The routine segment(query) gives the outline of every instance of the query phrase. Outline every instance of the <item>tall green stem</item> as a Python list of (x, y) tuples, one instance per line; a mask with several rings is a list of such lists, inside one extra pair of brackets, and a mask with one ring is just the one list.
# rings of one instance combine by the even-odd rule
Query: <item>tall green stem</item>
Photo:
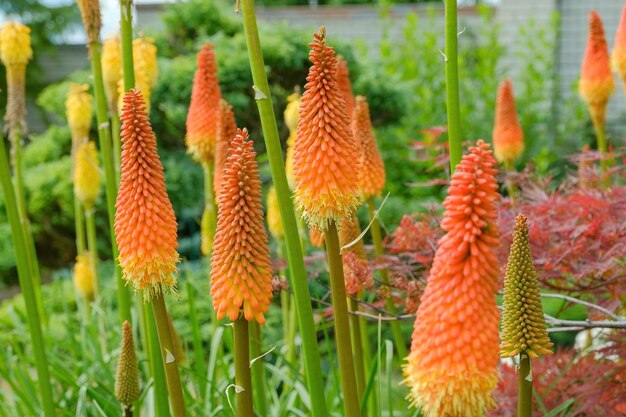
[(256, 101), (260, 116), (264, 138), (274, 185), (276, 190), (280, 213), (284, 229), (291, 283), (295, 301), (301, 335), (307, 385), (311, 399), (311, 412), (313, 417), (326, 417), (327, 413), (319, 350), (316, 334), (307, 276), (290, 190), (288, 186), (281, 147), (259, 38), (253, 0), (241, 0), (244, 27), (256, 97)]
[(448, 131), (451, 173), (453, 172), (457, 164), (461, 161), (462, 153), (462, 142), (459, 97), (458, 59), (457, 48), (457, 0), (445, 0), (445, 64)]
[(342, 259), (337, 230), (335, 222), (331, 221), (325, 236), (326, 248), (334, 313), (335, 335), (344, 401), (345, 417), (360, 417), (360, 403), (357, 390), (357, 383), (351, 343), (350, 329), (344, 279)]
[(145, 323), (144, 328), (145, 344), (152, 377), (154, 386), (154, 405), (157, 417), (169, 417), (169, 402), (166, 381), (165, 371), (159, 347), (159, 342), (154, 314), (152, 309), (150, 303), (144, 303), (141, 298), (139, 305), (143, 306), (143, 312), (142, 316)]
[(163, 294), (161, 293), (153, 299), (151, 303), (157, 328), (161, 351), (162, 358), (164, 366), (172, 413), (174, 417), (186, 417), (186, 411), (183, 392), (178, 369), (178, 360), (175, 356), (175, 351), (166, 308), (164, 301)]
[(132, 44), (133, 40), (132, 15), (132, 0), (120, 0), (120, 21), (121, 41), (122, 57), (124, 92), (128, 92), (132, 88), (134, 88), (135, 84), (133, 52)]
[(349, 298), (349, 310), (350, 326), (352, 341), (352, 347), (354, 359), (355, 372), (357, 385), (357, 389), (359, 400), (359, 405), (363, 402), (366, 380), (365, 376), (361, 329), (359, 321), (359, 316), (355, 314), (358, 310), (358, 304), (357, 300), (353, 298)]
[(207, 232), (209, 236), (205, 236), (209, 239), (210, 245), (209, 251), (211, 253), (216, 229), (217, 221), (216, 199), (215, 198), (213, 186), (214, 164), (212, 163), (203, 163), (204, 177), (205, 205), (204, 210), (209, 213), (209, 223)]
[(83, 207), (78, 197), (74, 193), (74, 208), (75, 226), (76, 242), (77, 254), (80, 255), (84, 254), (86, 247), (85, 229), (84, 212)]
[[(384, 250), (382, 242), (382, 237), (379, 220), (376, 215), (376, 207), (373, 198), (368, 198), (368, 210), (370, 218), (373, 220), (370, 229), (376, 255), (380, 256), (384, 255)], [(400, 359), (406, 358), (408, 355), (406, 344), (399, 321), (395, 320), (390, 322), (395, 347)], [(395, 313), (396, 308), (390, 295), (385, 298), (385, 308), (391, 313)], [(389, 274), (387, 268), (380, 270), (381, 276), (385, 285), (389, 285)]]
[(118, 302), (118, 308), (121, 322), (127, 321), (131, 324), (130, 296), (122, 278), (122, 273), (121, 268), (118, 262), (119, 253), (114, 231), (115, 207), (117, 188), (117, 181), (113, 162), (113, 158), (111, 148), (111, 134), (107, 108), (107, 102), (104, 87), (101, 62), (101, 44), (98, 42), (90, 44), (92, 70), (94, 83), (94, 92), (96, 104), (96, 111), (100, 149), (102, 157), (105, 176), (105, 189), (111, 241), (112, 252), (115, 263), (115, 267)]
[(520, 353), (520, 365), (518, 375), (518, 412), (517, 417), (532, 417), (532, 386), (531, 363), (530, 357), (525, 353)]
[(115, 174), (116, 178), (116, 181), (119, 185), (119, 181), (121, 174), (121, 129), (119, 117), (118, 112), (114, 110), (110, 112), (110, 116), (112, 125), (111, 129), (113, 141), (113, 153)]
[[(602, 154), (602, 158), (600, 161), (600, 166), (602, 173), (605, 173), (613, 161), (605, 159), (608, 152), (608, 145), (606, 137), (605, 120), (597, 115), (596, 116), (592, 110), (592, 120), (596, 134), (598, 151)], [(607, 187), (610, 183), (610, 178), (604, 178), (603, 184)]]
[(33, 351), (38, 378), (38, 385), (42, 402), (42, 406), (45, 417), (52, 417), (57, 415), (54, 407), (51, 383), (40, 320), (40, 314), (32, 279), (32, 270), (28, 262), (28, 251), (25, 237), (21, 223), (16, 200), (16, 196), (11, 179), (11, 175), (4, 140), (0, 140), (0, 180), (4, 193), (4, 203), (9, 221), (14, 247), (19, 280), (25, 303), (28, 324), (32, 343), (31, 344)]
[(89, 251), (90, 256), (93, 269), (94, 277), (94, 286), (96, 297), (98, 296), (99, 292), (98, 265), (98, 260), (97, 237), (95, 224), (95, 220), (93, 214), (93, 208), (85, 212), (86, 216), (87, 234), (87, 239)]
[(202, 343), (202, 337), (200, 331), (200, 322), (198, 318), (195, 305), (196, 291), (188, 277), (186, 279), (187, 296), (189, 309), (189, 318), (192, 331), (192, 335), (194, 358), (194, 363), (196, 375), (198, 379), (199, 392), (203, 395), (206, 391), (206, 387), (207, 383), (206, 378), (206, 368), (204, 356), (204, 349)]
[(262, 338), (260, 325), (255, 321), (249, 322), (250, 344), (250, 352), (251, 358), (257, 359), (251, 367), (253, 382), (253, 394), (254, 402), (258, 415), (265, 416), (269, 415), (267, 411), (268, 410), (266, 388), (265, 369), (263, 365), (262, 350)]
[(235, 370), (235, 381), (237, 386), (244, 390), (238, 389), (236, 394), (237, 414), (238, 417), (254, 417), (253, 407), (252, 378), (250, 366), (249, 335), (248, 322), (242, 315), (234, 323), (234, 342), (235, 348), (234, 352)]
[[(363, 317), (359, 317), (359, 323), (361, 330), (361, 335), (363, 354), (364, 368), (366, 372), (366, 382), (368, 382), (371, 377), (373, 362), (371, 348), (371, 341), (367, 329), (367, 320)], [(371, 416), (379, 416), (380, 410), (378, 402), (378, 384), (373, 384), (371, 392), (368, 398), (368, 406), (371, 411)]]

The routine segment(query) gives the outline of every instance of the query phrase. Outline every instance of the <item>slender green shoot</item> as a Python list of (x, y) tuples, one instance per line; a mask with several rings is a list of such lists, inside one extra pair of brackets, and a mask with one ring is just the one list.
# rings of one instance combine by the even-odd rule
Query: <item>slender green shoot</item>
[(213, 186), (214, 170), (214, 163), (203, 163), (204, 177), (205, 205), (204, 210), (209, 213), (209, 223), (207, 233), (208, 233), (209, 247), (209, 253), (212, 252), (212, 248), (217, 224), (217, 209)]
[(520, 362), (518, 374), (518, 410), (517, 417), (532, 417), (532, 384), (531, 361), (530, 356), (523, 351), (520, 355)]
[(85, 211), (85, 215), (87, 228), (87, 239), (91, 263), (92, 265), (94, 277), (94, 289), (95, 297), (98, 298), (99, 294), (98, 263), (99, 259), (98, 258), (97, 237), (96, 230), (94, 215), (94, 210), (93, 209)]
[(456, 165), (461, 161), (462, 153), (462, 139), (460, 113), (459, 96), (458, 59), (457, 44), (458, 46), (457, 20), (457, 0), (445, 0), (445, 64), (448, 131), (451, 173), (454, 172)]
[(360, 417), (360, 403), (357, 388), (357, 381), (351, 341), (347, 302), (346, 297), (342, 258), (340, 251), (339, 239), (335, 222), (331, 221), (329, 226), (325, 233), (326, 248), (334, 313), (335, 337), (343, 393), (345, 417)]
[(274, 185), (276, 189), (279, 208), (285, 234), (290, 281), (294, 296), (302, 342), (306, 381), (311, 401), (311, 413), (313, 417), (327, 417), (327, 411), (319, 350), (316, 334), (307, 275), (304, 263), (301, 243), (289, 187), (287, 182), (281, 146), (262, 54), (255, 13), (254, 0), (241, 0), (244, 28), (248, 50), (257, 106), (259, 111), (264, 138)]
[(74, 193), (74, 208), (75, 226), (76, 242), (77, 254), (80, 255), (84, 254), (87, 244), (86, 242), (84, 212), (83, 207), (78, 197)]
[(152, 303), (144, 303), (142, 298), (141, 303), (137, 305), (143, 305), (143, 315), (145, 322), (145, 334), (147, 355), (149, 359), (150, 371), (154, 385), (154, 405), (157, 417), (170, 417), (169, 406), (169, 402), (166, 381), (165, 371), (160, 351), (156, 324), (153, 310), (150, 305)]
[(236, 393), (237, 417), (254, 417), (253, 405), (252, 378), (250, 366), (249, 336), (248, 321), (241, 315), (234, 323), (234, 342), (235, 348), (234, 352), (235, 372)]
[(348, 302), (350, 326), (352, 341), (352, 346), (358, 395), (360, 404), (363, 403), (366, 381), (365, 377), (364, 360), (361, 331), (360, 320), (359, 316), (355, 314), (358, 310), (358, 303), (356, 299), (352, 298), (348, 298)]
[[(379, 221), (377, 217), (376, 206), (373, 198), (369, 198), (367, 202), (369, 215), (371, 221), (371, 225), (370, 229), (376, 255), (380, 256), (384, 255), (384, 250), (382, 242), (382, 235)], [(408, 356), (406, 345), (402, 331), (400, 322), (395, 320), (390, 322), (395, 347), (400, 359), (402, 359)], [(391, 313), (395, 313), (396, 308), (390, 296), (385, 298), (385, 308)], [(389, 285), (389, 274), (387, 269), (382, 269), (380, 271), (383, 282), (384, 285)]]
[(32, 343), (31, 342), (38, 378), (38, 385), (41, 397), (42, 406), (45, 417), (52, 417), (57, 415), (54, 404), (48, 364), (40, 321), (40, 315), (32, 278), (32, 270), (28, 262), (28, 249), (19, 214), (15, 193), (11, 179), (11, 175), (4, 140), (0, 140), (0, 180), (4, 193), (4, 201), (11, 230), (20, 285), (24, 298), (28, 324)]
[(202, 337), (200, 331), (200, 324), (195, 305), (196, 291), (189, 279), (186, 279), (187, 296), (189, 311), (189, 318), (192, 331), (192, 340), (194, 356), (194, 362), (195, 370), (198, 380), (199, 394), (205, 394), (207, 382), (206, 379), (206, 367), (204, 355), (204, 349), (202, 343)]
[(178, 367), (178, 360), (175, 356), (175, 351), (166, 308), (162, 292), (154, 298), (151, 303), (157, 330), (164, 367), (172, 413), (174, 417), (186, 417), (186, 411), (183, 392)]
[(250, 351), (251, 359), (255, 361), (251, 366), (253, 382), (253, 395), (255, 407), (259, 415), (264, 416), (268, 416), (267, 393), (267, 386), (265, 374), (265, 369), (263, 363), (262, 341), (261, 328), (258, 322), (254, 321), (249, 322), (250, 344)]

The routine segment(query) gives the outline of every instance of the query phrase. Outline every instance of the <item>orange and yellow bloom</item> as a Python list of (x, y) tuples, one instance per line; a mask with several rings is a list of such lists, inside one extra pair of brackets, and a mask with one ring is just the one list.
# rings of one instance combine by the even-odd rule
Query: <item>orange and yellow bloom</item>
[(611, 67), (607, 43), (605, 38), (605, 34), (601, 19), (597, 12), (593, 11), (589, 15), (589, 30), (586, 49), (582, 64), (581, 75), (579, 83), (579, 93), (588, 106), (594, 125), (604, 127), (606, 114), (606, 107), (609, 99), (614, 91), (615, 85)]
[(611, 58), (613, 67), (620, 76), (624, 85), (625, 90), (626, 88), (626, 3), (623, 8), (619, 25), (615, 37)]
[(115, 233), (119, 251), (119, 259), (125, 281), (137, 291), (143, 291), (145, 299), (149, 300), (165, 291), (172, 290), (176, 282), (174, 275), (178, 259), (177, 248), (177, 224), (174, 212), (166, 191), (163, 168), (157, 152), (156, 139), (146, 112), (146, 107), (141, 92), (132, 89), (124, 96), (124, 105), (121, 117), (122, 126), (121, 137), (122, 143), (121, 180), (116, 202)]
[(496, 112), (493, 132), (493, 136), (494, 155), (498, 161), (508, 167), (512, 166), (516, 159), (520, 157), (524, 150), (524, 134), (518, 119), (512, 83), (509, 79), (505, 79), (499, 86), (496, 107)]
[(212, 44), (205, 44), (197, 56), (197, 69), (194, 76), (192, 95), (186, 125), (186, 143), (189, 152), (198, 163), (214, 163), (216, 140), (218, 133), (218, 127), (220, 115), (220, 108), (221, 92), (217, 76), (217, 64)]
[(213, 305), (219, 320), (226, 315), (232, 320), (237, 320), (242, 309), (245, 320), (255, 320), (262, 325), (265, 321), (264, 313), (268, 311), (272, 296), (272, 276), (267, 233), (264, 225), (261, 184), (252, 141), (248, 140), (248, 131), (239, 129), (229, 148), (222, 179), (222, 186), (218, 202), (218, 219), (211, 262), (211, 294), (213, 298)]
[(342, 56), (337, 56), (337, 82), (340, 90), (342, 91), (345, 103), (346, 103), (346, 108), (349, 118), (352, 118), (355, 108), (355, 98), (352, 92), (351, 83), (348, 65), (347, 61), (344, 60)]
[(359, 154), (350, 127), (350, 120), (343, 95), (337, 83), (337, 62), (334, 49), (326, 44), (325, 31), (323, 28), (315, 37), (309, 57), (313, 64), (309, 71), (305, 92), (301, 99), (300, 114), (294, 152), (295, 201), (310, 226), (325, 230), (331, 221), (339, 222), (350, 215), (359, 203), (356, 197), (358, 190), (358, 164)]
[(492, 392), (497, 383), (499, 350), (498, 341), (498, 324), (499, 316), (495, 295), (498, 285), (499, 267), (495, 252), (499, 242), (497, 219), (498, 186), (495, 178), (496, 164), (488, 145), (480, 140), (462, 159), (453, 175), (447, 197), (444, 202), (445, 212), (441, 226), (448, 233), (440, 239), (421, 304), (417, 312), (411, 348), (404, 370), (412, 404), (420, 408), (426, 417), (454, 417), (481, 416), (493, 405)]
[(352, 130), (360, 153), (358, 177), (359, 185), (359, 193), (362, 199), (366, 200), (370, 198), (379, 196), (384, 188), (386, 179), (385, 167), (374, 137), (371, 124), (369, 108), (366, 98), (362, 96), (357, 96), (352, 125)]

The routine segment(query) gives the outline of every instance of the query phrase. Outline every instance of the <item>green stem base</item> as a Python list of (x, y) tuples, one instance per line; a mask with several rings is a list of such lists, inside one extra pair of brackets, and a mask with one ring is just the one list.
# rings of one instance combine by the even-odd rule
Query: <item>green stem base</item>
[(236, 394), (237, 414), (238, 417), (254, 417), (253, 404), (252, 379), (250, 365), (249, 336), (248, 321), (241, 315), (234, 323), (234, 342), (235, 348), (234, 352), (235, 364), (235, 377), (236, 385), (240, 388)]

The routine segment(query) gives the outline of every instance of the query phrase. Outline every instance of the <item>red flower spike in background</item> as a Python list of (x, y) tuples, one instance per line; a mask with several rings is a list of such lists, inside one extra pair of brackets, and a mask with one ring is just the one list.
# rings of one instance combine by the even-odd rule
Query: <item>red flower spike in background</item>
[(359, 222), (355, 214), (341, 222), (339, 232), (340, 246), (350, 245), (349, 247), (342, 250), (343, 268), (347, 295), (354, 297), (358, 295), (360, 291), (372, 289), (374, 284), (373, 277), (373, 270), (368, 261), (362, 239), (351, 245), (350, 244), (357, 239), (361, 233)]
[(220, 108), (221, 92), (217, 76), (217, 64), (212, 44), (205, 44), (197, 56), (197, 68), (194, 78), (191, 100), (186, 125), (186, 143), (189, 152), (198, 163), (210, 163), (214, 162), (214, 157), (220, 114)]
[(362, 96), (357, 96), (356, 103), (352, 123), (352, 129), (357, 146), (360, 151), (359, 168), (359, 192), (362, 199), (366, 200), (372, 197), (379, 197), (385, 185), (386, 176), (384, 164), (376, 143), (371, 124), (369, 108), (366, 98)]
[(505, 79), (499, 86), (496, 107), (496, 113), (493, 134), (493, 144), (494, 154), (497, 160), (505, 166), (509, 168), (513, 166), (514, 162), (521, 156), (524, 150), (524, 135), (518, 119), (512, 83), (509, 79)]
[(624, 85), (626, 91), (626, 3), (622, 10), (622, 14), (618, 28), (616, 32), (611, 58), (613, 67), (620, 76)]
[(346, 62), (340, 54), (337, 58), (337, 82), (339, 87), (343, 94), (344, 99), (346, 104), (346, 109), (349, 117), (352, 117), (355, 107), (355, 100), (354, 96), (352, 92), (351, 83), (348, 65), (347, 60)]
[(453, 175), (447, 197), (444, 202), (445, 212), (441, 226), (447, 233), (440, 240), (428, 281), (416, 318), (411, 349), (404, 370), (412, 404), (420, 408), (426, 417), (452, 417), (481, 416), (494, 405), (492, 393), (497, 384), (499, 351), (498, 328), (499, 315), (495, 297), (498, 286), (499, 265), (495, 250), (499, 244), (496, 204), (499, 198), (494, 159), (488, 145), (481, 140), (463, 158)]
[(214, 188), (215, 198), (219, 197), (223, 171), (229, 145), (231, 140), (235, 137), (237, 130), (234, 112), (232, 107), (226, 100), (222, 99), (220, 102), (220, 116), (217, 131), (217, 137), (215, 147)]
[(272, 296), (272, 275), (267, 234), (264, 224), (261, 184), (252, 141), (248, 140), (248, 131), (239, 129), (229, 148), (222, 179), (222, 188), (219, 196), (218, 213), (218, 220), (211, 262), (211, 293), (215, 310), (219, 320), (226, 315), (232, 320), (237, 320), (242, 309), (246, 320), (255, 320), (262, 325), (265, 321), (264, 313), (268, 311)]
[(595, 126), (604, 126), (605, 122), (606, 108), (609, 98), (614, 91), (614, 80), (611, 68), (607, 43), (605, 38), (605, 34), (600, 17), (596, 11), (592, 11), (589, 15), (589, 31), (586, 49), (583, 60), (579, 85), (579, 93), (588, 106)]
[(176, 281), (173, 275), (178, 260), (177, 247), (177, 224), (174, 212), (166, 191), (162, 165), (157, 152), (156, 140), (146, 113), (145, 103), (141, 93), (132, 88), (125, 96), (121, 120), (122, 124), (121, 135), (122, 144), (121, 179), (116, 203), (115, 226), (115, 233), (119, 251), (119, 261), (124, 273), (124, 279), (137, 291), (144, 291), (144, 299), (151, 299), (164, 291), (173, 289)]
[(326, 44), (325, 29), (322, 28), (311, 44), (309, 58), (312, 63), (301, 101), (297, 138), (294, 147), (294, 173), (296, 185), (295, 196), (297, 205), (310, 225), (324, 231), (331, 221), (339, 222), (350, 215), (357, 206), (357, 163), (359, 155), (352, 133), (344, 99), (337, 83), (337, 63), (334, 49)]

